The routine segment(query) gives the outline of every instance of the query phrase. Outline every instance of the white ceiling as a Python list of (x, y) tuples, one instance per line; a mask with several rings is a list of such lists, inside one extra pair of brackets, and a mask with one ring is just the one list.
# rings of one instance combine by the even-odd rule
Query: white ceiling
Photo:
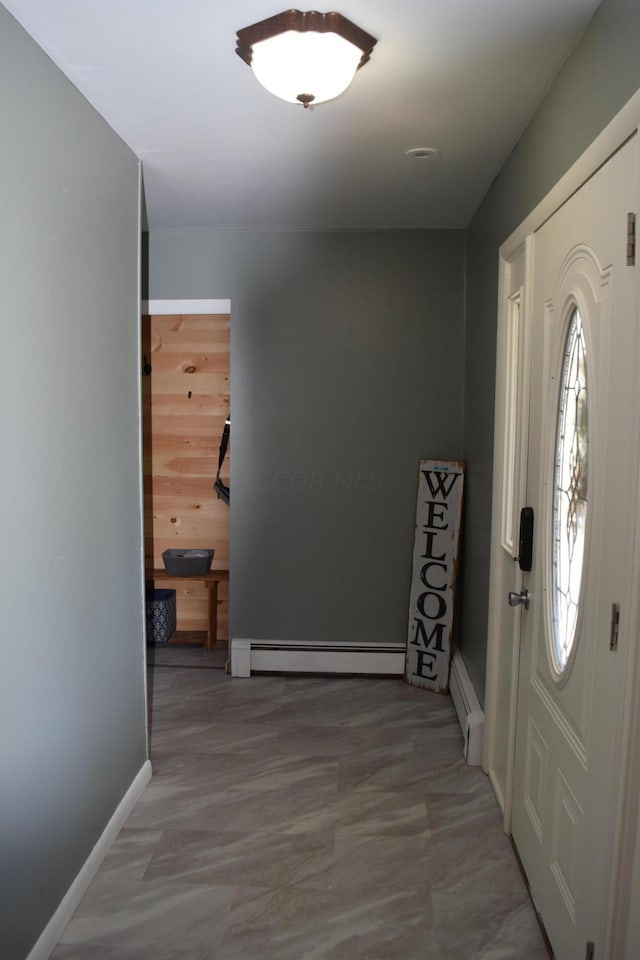
[[(350, 89), (340, 98), (308, 110), (280, 101), (262, 88), (235, 52), (235, 31), (288, 8), (273, 0), (1, 0), (12, 13), (143, 161), (149, 227), (207, 227), (323, 229), (465, 227), (594, 11), (600, 0), (359, 0), (341, 0), (320, 10), (336, 9), (379, 40), (370, 62), (358, 72)], [(408, 160), (405, 150), (428, 145), (441, 151), (436, 160)]]

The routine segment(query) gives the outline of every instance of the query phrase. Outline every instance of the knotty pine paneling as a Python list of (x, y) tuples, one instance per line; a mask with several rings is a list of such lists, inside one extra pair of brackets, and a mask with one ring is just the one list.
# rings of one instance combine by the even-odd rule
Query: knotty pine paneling
[[(146, 521), (145, 552), (148, 567), (162, 567), (162, 552), (169, 548), (215, 548), (213, 567), (226, 568), (229, 562), (229, 507), (217, 499), (213, 488), (217, 467), (219, 444), (225, 420), (229, 412), (230, 319), (228, 315), (174, 315), (143, 318), (143, 348), (151, 367), (151, 373), (143, 378), (144, 424), (145, 517)], [(207, 613), (207, 593), (203, 585), (178, 579), (165, 584), (177, 592), (178, 631), (206, 631)], [(219, 585), (218, 640), (228, 639), (228, 584)], [(228, 483), (229, 449), (222, 476)]]

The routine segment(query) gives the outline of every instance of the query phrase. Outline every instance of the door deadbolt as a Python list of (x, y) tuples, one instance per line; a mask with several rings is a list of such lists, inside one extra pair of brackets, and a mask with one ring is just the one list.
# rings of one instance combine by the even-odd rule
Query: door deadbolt
[(534, 526), (534, 512), (532, 507), (527, 506), (522, 508), (520, 516), (518, 558), (520, 569), (525, 572), (530, 572), (532, 568), (533, 534)]

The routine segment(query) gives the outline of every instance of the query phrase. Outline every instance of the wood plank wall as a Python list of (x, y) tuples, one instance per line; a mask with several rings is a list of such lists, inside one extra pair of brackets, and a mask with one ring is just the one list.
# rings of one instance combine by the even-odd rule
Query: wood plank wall
[[(162, 551), (168, 548), (215, 548), (212, 568), (229, 568), (229, 507), (218, 499), (213, 489), (217, 468), (219, 445), (224, 423), (230, 409), (230, 317), (226, 315), (156, 315), (143, 319), (143, 350), (152, 371), (143, 377), (145, 504), (145, 554), (147, 567), (162, 567)], [(207, 622), (207, 595), (203, 584), (178, 579), (163, 585), (177, 590), (178, 631), (205, 631)], [(219, 587), (218, 641), (228, 639), (228, 589), (225, 583)], [(229, 483), (230, 445), (221, 476)]]

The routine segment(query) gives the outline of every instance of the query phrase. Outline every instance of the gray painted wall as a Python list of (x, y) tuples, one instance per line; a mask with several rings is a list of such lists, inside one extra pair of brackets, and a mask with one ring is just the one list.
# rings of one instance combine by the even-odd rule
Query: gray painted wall
[(489, 564), (491, 478), (492, 464), (498, 268), (498, 247), (526, 217), (640, 86), (640, 4), (635, 0), (604, 0), (469, 226), (467, 237), (467, 302), (464, 433), (464, 454), (470, 469), (465, 537), (464, 601), (462, 644), (464, 658), (479, 696), (484, 692)]
[(138, 161), (7, 13), (0, 6), (0, 284), (2, 331), (0, 516), (3, 541), (0, 564), (2, 650), (0, 785), (0, 927), (2, 960), (23, 960), (44, 928), (146, 757), (138, 395)]
[(224, 297), (232, 300), (231, 591), (231, 635), (237, 637), (386, 642), (406, 639), (418, 462), (421, 457), (459, 458), (462, 449), (464, 236), (462, 232), (262, 233), (220, 231), (151, 231), (149, 243), (149, 296), (154, 299)]

